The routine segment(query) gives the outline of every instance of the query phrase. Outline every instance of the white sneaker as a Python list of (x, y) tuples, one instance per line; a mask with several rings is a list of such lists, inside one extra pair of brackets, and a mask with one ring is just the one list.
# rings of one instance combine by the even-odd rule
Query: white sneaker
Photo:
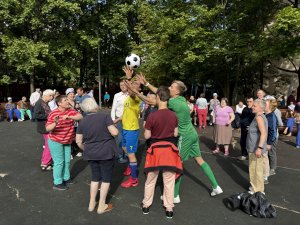
[(219, 194), (223, 193), (223, 191), (220, 186), (218, 186), (214, 189), (213, 190), (211, 193), (211, 196), (215, 196)]
[[(179, 195), (176, 197), (174, 197), (174, 204), (176, 204), (180, 203), (180, 199)], [(161, 195), (160, 198), (163, 202), (163, 195)]]
[(180, 203), (180, 199), (179, 195), (175, 197), (174, 198), (174, 204), (176, 204)]
[(247, 160), (247, 157), (245, 156), (241, 156), (240, 155), (239, 160), (243, 161)]
[(270, 169), (269, 177), (270, 176), (275, 175), (276, 174), (275, 169)]
[(10, 120), (10, 122), (15, 122), (12, 120)]
[(18, 119), (18, 122), (23, 122), (23, 120), (22, 119)]
[(83, 156), (82, 155), (81, 151), (80, 153), (79, 151), (76, 156), (79, 157)]
[[(252, 195), (255, 193), (253, 190), (249, 190), (248, 193)], [(266, 195), (265, 192), (262, 192), (262, 194)], [(252, 187), (251, 186), (251, 188), (252, 188)], [(249, 187), (249, 189), (250, 189), (250, 188)]]

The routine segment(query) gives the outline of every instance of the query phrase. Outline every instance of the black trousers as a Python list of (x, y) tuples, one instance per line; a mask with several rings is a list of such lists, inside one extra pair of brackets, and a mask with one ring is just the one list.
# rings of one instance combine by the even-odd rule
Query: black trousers
[(248, 131), (248, 130), (241, 128), (241, 135), (240, 140), (241, 152), (242, 156), (248, 156), (248, 153), (246, 147), (246, 142)]

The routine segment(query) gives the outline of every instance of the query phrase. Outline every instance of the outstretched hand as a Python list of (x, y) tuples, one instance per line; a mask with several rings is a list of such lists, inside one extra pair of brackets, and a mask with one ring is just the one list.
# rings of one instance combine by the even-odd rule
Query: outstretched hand
[(145, 85), (147, 82), (145, 76), (141, 73), (137, 75), (137, 79), (141, 84)]
[(139, 94), (139, 90), (138, 90), (134, 87), (130, 81), (126, 80), (125, 81), (124, 80), (125, 84), (129, 90), (130, 89), (133, 93), (138, 94)]
[(128, 67), (126, 65), (125, 67), (124, 65), (123, 70), (126, 76), (126, 78), (130, 80), (132, 78), (133, 74), (134, 71)]

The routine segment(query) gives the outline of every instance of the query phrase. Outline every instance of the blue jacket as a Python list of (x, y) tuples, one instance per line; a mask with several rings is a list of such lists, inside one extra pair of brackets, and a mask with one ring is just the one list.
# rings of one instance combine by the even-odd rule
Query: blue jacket
[(273, 111), (272, 113), (266, 114), (266, 116), (268, 123), (268, 130), (267, 143), (268, 145), (272, 145), (276, 140), (277, 136), (277, 119)]

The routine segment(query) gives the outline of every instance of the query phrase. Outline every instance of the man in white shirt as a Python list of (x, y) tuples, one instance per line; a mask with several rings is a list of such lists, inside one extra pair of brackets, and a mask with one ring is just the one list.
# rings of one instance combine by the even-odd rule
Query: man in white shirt
[(36, 103), (41, 97), (41, 93), (40, 88), (36, 88), (35, 90), (36, 91), (32, 93), (29, 100), (30, 100), (31, 110), (32, 117), (32, 121), (36, 121), (35, 120), (34, 108)]
[(205, 97), (205, 94), (203, 93), (201, 93), (199, 98), (198, 98), (196, 102), (197, 108), (197, 112), (199, 123), (199, 128), (201, 128), (201, 126), (204, 130), (207, 124), (207, 113), (208, 103)]
[(121, 91), (115, 94), (114, 97), (111, 112), (111, 117), (115, 124), (116, 124), (117, 128), (119, 131), (119, 133), (116, 140), (117, 141), (117, 145), (119, 150), (118, 155), (119, 153), (119, 160), (117, 160), (121, 163), (126, 163), (127, 161), (125, 157), (124, 159), (124, 153), (122, 147), (122, 118), (124, 106), (124, 102), (125, 100), (128, 96), (127, 87), (124, 82), (125, 81), (120, 81), (120, 87)]

